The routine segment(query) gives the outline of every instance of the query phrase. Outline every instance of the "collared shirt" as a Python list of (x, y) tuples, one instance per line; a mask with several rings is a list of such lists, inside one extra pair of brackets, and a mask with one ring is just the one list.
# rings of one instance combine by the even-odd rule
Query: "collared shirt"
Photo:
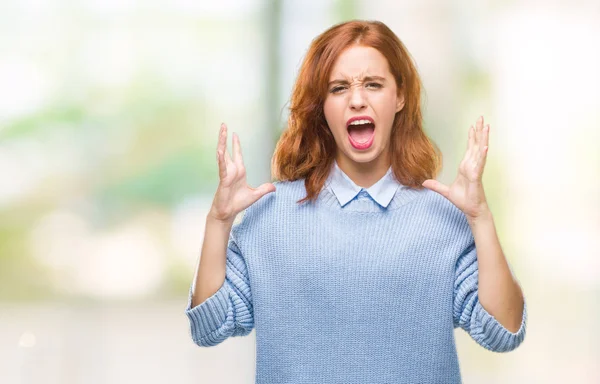
[(392, 168), (391, 166), (383, 177), (374, 184), (368, 188), (363, 188), (355, 184), (339, 167), (336, 160), (324, 186), (329, 189), (337, 198), (341, 206), (344, 206), (362, 192), (367, 194), (380, 205), (386, 209), (398, 189), (401, 185), (393, 176)]

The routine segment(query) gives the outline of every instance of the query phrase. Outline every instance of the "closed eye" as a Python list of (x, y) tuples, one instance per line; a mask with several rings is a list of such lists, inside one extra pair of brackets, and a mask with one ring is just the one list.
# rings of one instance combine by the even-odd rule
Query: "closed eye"
[(347, 87), (339, 86), (337, 87), (335, 87), (329, 92), (333, 93), (337, 93), (342, 90), (346, 88)]
[[(374, 89), (379, 89), (383, 87), (382, 84), (371, 82), (373, 83), (367, 83), (366, 86)], [(338, 93), (347, 88), (346, 86), (338, 86), (333, 88), (329, 91), (332, 93)]]

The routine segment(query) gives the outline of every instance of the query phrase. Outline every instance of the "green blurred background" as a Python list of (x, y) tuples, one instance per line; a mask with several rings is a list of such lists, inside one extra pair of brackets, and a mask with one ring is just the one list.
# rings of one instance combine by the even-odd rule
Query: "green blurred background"
[(526, 294), (530, 313), (525, 343), (511, 354), (495, 354), (481, 348), (461, 330), (456, 331), (464, 383), (598, 383), (600, 304), (600, 157), (596, 148), (600, 140), (600, 9), (598, 1), (552, 2), (438, 1), (271, 1), (265, 0), (179, 1), (53, 0), (47, 2), (4, 0), (0, 5), (0, 315), (0, 383), (164, 383), (254, 383), (255, 333), (206, 350), (192, 343), (184, 310), (201, 248), (205, 218), (218, 182), (215, 154), (219, 123), (226, 122), (231, 132), (239, 133), (251, 186), (270, 180), (270, 162), (275, 144), (285, 126), (289, 96), (300, 63), (312, 39), (334, 23), (355, 18), (381, 20), (391, 27), (410, 50), (423, 79), (425, 129), (444, 153), (444, 168), (438, 180), (452, 182), (466, 146), (468, 128), (480, 114), (491, 124), (490, 149), (483, 181), (505, 253)]

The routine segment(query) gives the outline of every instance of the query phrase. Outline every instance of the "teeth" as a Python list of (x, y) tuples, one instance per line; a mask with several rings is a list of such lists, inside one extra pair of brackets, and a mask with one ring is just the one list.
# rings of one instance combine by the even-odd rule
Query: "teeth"
[(365, 124), (369, 124), (373, 123), (369, 120), (364, 119), (362, 120), (356, 120), (350, 123), (350, 125), (357, 125)]

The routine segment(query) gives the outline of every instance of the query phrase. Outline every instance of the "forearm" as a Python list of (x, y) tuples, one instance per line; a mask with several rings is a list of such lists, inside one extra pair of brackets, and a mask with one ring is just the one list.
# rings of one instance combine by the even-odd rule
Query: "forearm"
[(225, 280), (226, 270), (226, 255), (229, 236), (232, 227), (232, 223), (224, 223), (218, 220), (212, 219), (209, 214), (206, 219), (205, 235), (202, 247), (200, 260), (195, 278), (195, 287), (192, 297), (192, 307), (200, 304), (215, 293), (221, 287)]
[(476, 245), (479, 275), (478, 288), (479, 300), (482, 306), (507, 329), (512, 332), (518, 331), (522, 320), (524, 299), (521, 288), (511, 273), (508, 263), (502, 251), (490, 209), (485, 209), (483, 213), (475, 219), (469, 221)]

